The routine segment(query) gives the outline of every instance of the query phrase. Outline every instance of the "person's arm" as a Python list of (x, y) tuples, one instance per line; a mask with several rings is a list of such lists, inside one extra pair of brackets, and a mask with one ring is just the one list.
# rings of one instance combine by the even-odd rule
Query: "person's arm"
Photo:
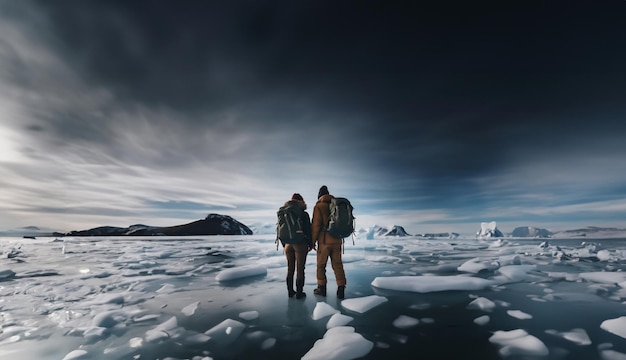
[(320, 234), (322, 219), (322, 215), (319, 207), (316, 205), (314, 208), (312, 222), (312, 240), (314, 247), (317, 247), (318, 242), (318, 238)]
[(311, 220), (308, 213), (305, 210), (304, 213), (303, 217), (304, 223), (304, 232), (307, 243), (309, 249), (313, 249), (313, 244), (311, 226)]

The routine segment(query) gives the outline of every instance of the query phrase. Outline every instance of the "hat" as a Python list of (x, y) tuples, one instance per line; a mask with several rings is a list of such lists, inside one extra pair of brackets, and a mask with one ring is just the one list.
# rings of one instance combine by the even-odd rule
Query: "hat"
[(320, 187), (318, 194), (318, 198), (322, 197), (324, 195), (328, 195), (329, 193), (329, 192), (326, 185), (324, 185)]
[(303, 197), (298, 193), (294, 193), (292, 196), (291, 200), (295, 200), (304, 201)]

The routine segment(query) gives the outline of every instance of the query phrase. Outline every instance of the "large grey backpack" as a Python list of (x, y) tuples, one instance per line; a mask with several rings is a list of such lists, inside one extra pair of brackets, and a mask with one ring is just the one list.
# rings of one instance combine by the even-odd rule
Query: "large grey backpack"
[(280, 207), (277, 213), (278, 220), (277, 225), (277, 239), (280, 240), (283, 246), (288, 243), (298, 243), (303, 241), (305, 237), (302, 221), (302, 217), (304, 210), (299, 206), (295, 204), (289, 204), (289, 205)]
[(348, 199), (340, 197), (332, 198), (329, 206), (330, 212), (327, 230), (328, 233), (338, 238), (344, 238), (349, 236), (354, 233), (354, 226), (355, 218), (353, 215), (353, 207)]

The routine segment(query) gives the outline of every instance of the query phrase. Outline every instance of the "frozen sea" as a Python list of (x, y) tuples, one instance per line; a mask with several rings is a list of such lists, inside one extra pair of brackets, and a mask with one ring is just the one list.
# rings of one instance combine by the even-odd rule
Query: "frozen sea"
[(333, 272), (329, 267), (328, 298), (315, 297), (315, 252), (308, 253), (305, 301), (287, 297), (285, 284), (286, 262), (281, 247), (277, 252), (273, 235), (245, 236), (170, 237), (0, 238), (0, 359), (324, 359), (626, 359), (626, 239), (425, 239), (416, 237), (356, 239), (355, 244), (346, 238), (344, 260), (348, 283), (345, 300), (336, 299)]

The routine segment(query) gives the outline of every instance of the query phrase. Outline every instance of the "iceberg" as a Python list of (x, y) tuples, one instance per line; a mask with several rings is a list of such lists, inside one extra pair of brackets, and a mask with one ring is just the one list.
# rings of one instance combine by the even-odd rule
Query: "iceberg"
[(477, 237), (481, 238), (485, 238), (502, 237), (504, 236), (502, 232), (497, 228), (496, 223), (497, 222), (493, 221), (488, 223), (487, 222), (483, 222), (482, 221), (480, 230), (477, 233)]

